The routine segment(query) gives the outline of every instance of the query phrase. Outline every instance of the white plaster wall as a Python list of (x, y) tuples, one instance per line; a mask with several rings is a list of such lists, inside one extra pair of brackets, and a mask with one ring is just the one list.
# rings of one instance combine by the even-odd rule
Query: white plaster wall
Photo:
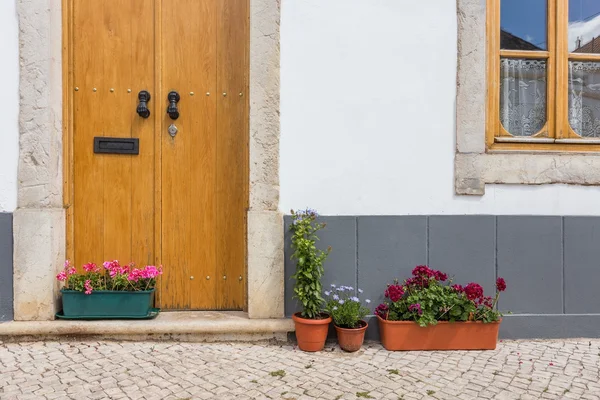
[(18, 30), (15, 0), (0, 0), (0, 54), (3, 58), (0, 62), (0, 174), (0, 212), (12, 212), (16, 208), (18, 144), (18, 123), (19, 97), (18, 92), (19, 70), (18, 35)]
[(447, 0), (282, 0), (281, 51), (281, 157), (280, 165), (281, 191), (280, 209), (286, 213), (291, 208), (312, 207), (327, 215), (472, 214), (600, 215), (600, 187), (585, 187), (561, 185), (529, 186), (507, 185), (487, 185), (485, 197), (455, 196), (454, 191), (455, 111), (457, 34), (456, 19), (456, 2)]

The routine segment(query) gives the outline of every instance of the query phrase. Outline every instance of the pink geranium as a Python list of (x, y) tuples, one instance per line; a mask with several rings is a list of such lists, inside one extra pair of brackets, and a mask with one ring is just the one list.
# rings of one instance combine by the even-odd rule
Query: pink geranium
[(163, 273), (162, 270), (162, 266), (157, 267), (155, 266), (146, 266), (142, 272), (142, 277), (148, 279), (154, 279)]
[(65, 281), (67, 280), (67, 276), (66, 271), (62, 270), (57, 276), (57, 280), (61, 281)]
[(85, 290), (85, 294), (87, 295), (91, 294), (93, 289), (91, 285), (91, 281), (90, 280), (86, 280), (84, 286)]
[(64, 265), (64, 269), (58, 273), (56, 277), (58, 281), (65, 282), (65, 289), (82, 291), (87, 294), (91, 294), (94, 290), (123, 291), (143, 291), (155, 289), (155, 280), (163, 273), (162, 266), (157, 267), (152, 265), (147, 266), (142, 269), (136, 268), (134, 262), (127, 265), (121, 265), (118, 260), (106, 261), (102, 264), (103, 268), (99, 268), (95, 263), (87, 263), (82, 266), (83, 272), (79, 273), (72, 265), (70, 261), (67, 260)]
[(83, 265), (83, 269), (87, 272), (99, 272), (99, 269), (95, 263), (88, 263)]

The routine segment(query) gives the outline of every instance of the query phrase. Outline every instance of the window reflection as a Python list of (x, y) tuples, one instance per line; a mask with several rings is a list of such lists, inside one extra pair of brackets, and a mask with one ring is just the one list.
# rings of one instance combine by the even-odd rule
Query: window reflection
[(534, 51), (547, 50), (547, 0), (501, 0), (501, 49), (512, 50), (523, 50)]
[(569, 0), (569, 51), (576, 53), (600, 54), (600, 0)]

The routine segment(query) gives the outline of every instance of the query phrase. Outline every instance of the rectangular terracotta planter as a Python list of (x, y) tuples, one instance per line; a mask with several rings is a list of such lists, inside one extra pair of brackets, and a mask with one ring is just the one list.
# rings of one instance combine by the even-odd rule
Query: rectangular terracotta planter
[(473, 322), (455, 322), (439, 321), (435, 326), (421, 327), (413, 321), (387, 321), (377, 316), (379, 322), (380, 336), (382, 344), (389, 351), (401, 350), (405, 351), (412, 350), (492, 350), (496, 348), (498, 333), (501, 321), (491, 323)]
[(143, 317), (147, 315), (153, 305), (155, 289), (144, 291), (94, 291), (88, 295), (79, 291), (67, 290), (62, 289), (63, 312), (64, 316), (71, 317)]

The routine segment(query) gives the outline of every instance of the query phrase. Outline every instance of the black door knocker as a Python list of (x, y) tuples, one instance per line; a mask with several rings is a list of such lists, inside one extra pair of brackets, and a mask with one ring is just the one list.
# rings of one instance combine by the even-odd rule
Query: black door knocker
[(150, 114), (150, 110), (148, 109), (147, 104), (150, 100), (151, 96), (149, 92), (145, 90), (143, 90), (139, 92), (138, 97), (139, 103), (136, 110), (139, 116), (146, 119), (149, 118)]
[(179, 112), (177, 107), (177, 103), (178, 103), (180, 99), (180, 95), (175, 91), (171, 91), (168, 95), (168, 97), (169, 105), (167, 109), (167, 113), (172, 120), (177, 120), (179, 117)]

